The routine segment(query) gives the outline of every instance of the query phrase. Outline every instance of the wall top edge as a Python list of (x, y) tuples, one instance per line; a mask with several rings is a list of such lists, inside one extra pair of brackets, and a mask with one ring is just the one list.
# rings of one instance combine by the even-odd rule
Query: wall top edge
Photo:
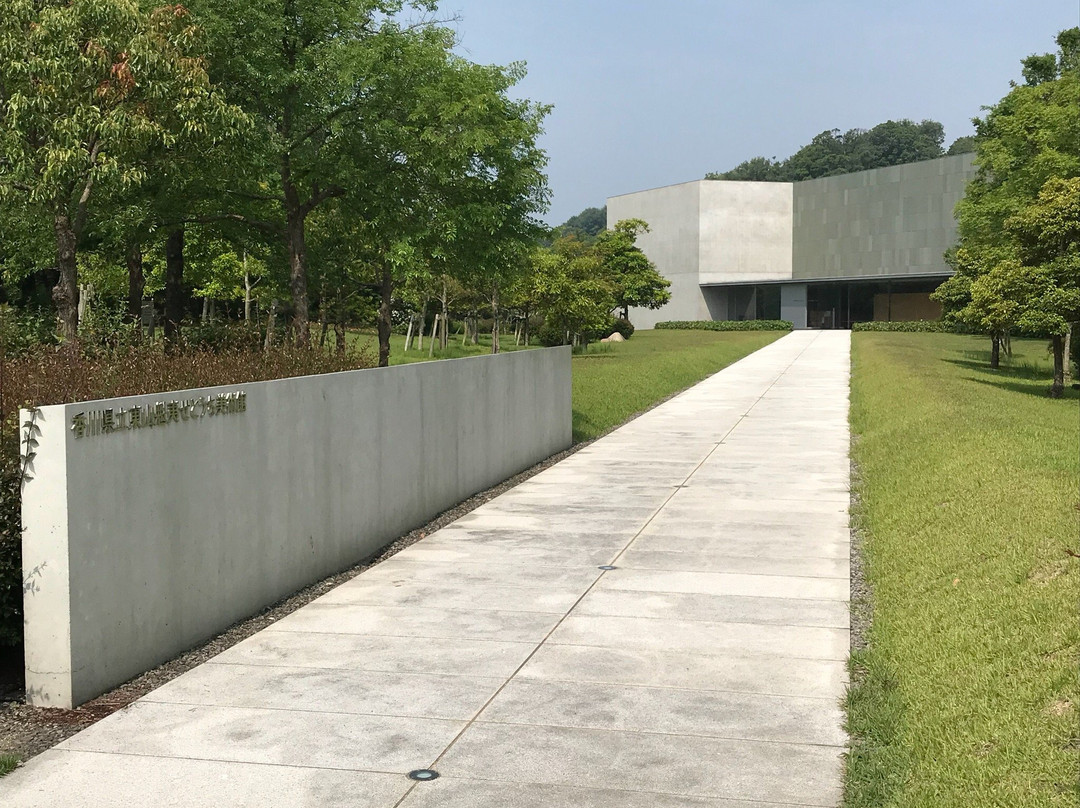
[(801, 285), (817, 283), (848, 283), (871, 282), (901, 280), (947, 280), (953, 273), (909, 273), (905, 274), (845, 276), (815, 277), (794, 277), (781, 280), (771, 279), (727, 281), (703, 281), (698, 284), (702, 287), (716, 287), (760, 285), (800, 284)]
[(880, 167), (810, 179), (791, 182), (750, 181), (742, 180), (718, 180), (700, 179), (654, 187), (607, 197), (608, 201), (682, 186), (712, 184), (716, 183), (738, 185), (782, 186), (796, 187), (812, 183), (821, 183), (826, 181), (858, 176), (872, 173), (899, 170), (913, 166), (925, 166), (931, 163), (953, 161), (959, 165), (967, 163), (967, 168), (957, 171), (973, 170), (974, 152), (956, 155), (947, 155), (940, 157), (889, 166)]
[(469, 362), (474, 363), (492, 360), (512, 362), (517, 355), (546, 355), (559, 351), (570, 357), (572, 350), (570, 346), (555, 346), (555, 347), (518, 350), (476, 356), (427, 360), (382, 368), (374, 367), (328, 373), (286, 377), (252, 382), (243, 382), (177, 390), (164, 390), (109, 398), (75, 401), (29, 408), (20, 407), (20, 423), (23, 419), (23, 414), (35, 410), (45, 412), (74, 407), (84, 408), (123, 405), (127, 403), (144, 403), (149, 399), (216, 396), (230, 393), (260, 390), (267, 386), (301, 382), (316, 379), (331, 381), (361, 374), (386, 373), (419, 373), (425, 366)]
[(698, 179), (648, 188), (607, 197), (608, 202), (619, 199), (658, 191), (677, 188), (687, 186), (700, 185), (710, 181), (702, 179)]

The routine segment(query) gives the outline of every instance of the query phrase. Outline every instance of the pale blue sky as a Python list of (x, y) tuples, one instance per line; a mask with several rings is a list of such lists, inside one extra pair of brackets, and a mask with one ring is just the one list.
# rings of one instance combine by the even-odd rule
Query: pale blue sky
[(542, 143), (550, 155), (549, 173), (554, 196), (549, 221), (559, 223), (587, 206), (600, 206), (611, 195), (701, 178), (709, 170), (725, 170), (754, 155), (785, 157), (825, 129), (867, 127), (891, 118), (936, 119), (945, 125), (947, 142), (973, 131), (969, 120), (1008, 91), (1008, 81), (1019, 78), (1020, 58), (1052, 50), (1055, 32), (1080, 23), (1080, 0), (802, 0), (669, 0), (665, 3), (639, 0), (442, 0), (441, 13), (458, 13), (463, 54), (484, 64), (526, 60), (530, 73), (519, 89), (523, 96), (555, 105)]

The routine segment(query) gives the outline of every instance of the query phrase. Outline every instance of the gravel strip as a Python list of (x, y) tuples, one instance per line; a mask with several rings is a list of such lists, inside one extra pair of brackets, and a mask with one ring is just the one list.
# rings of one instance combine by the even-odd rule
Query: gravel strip
[(864, 554), (865, 533), (862, 527), (860, 505), (861, 475), (858, 465), (852, 460), (851, 465), (851, 488), (850, 567), (851, 651), (855, 652), (867, 650), (869, 646), (869, 634), (873, 619), (872, 593), (867, 577), (866, 562)]

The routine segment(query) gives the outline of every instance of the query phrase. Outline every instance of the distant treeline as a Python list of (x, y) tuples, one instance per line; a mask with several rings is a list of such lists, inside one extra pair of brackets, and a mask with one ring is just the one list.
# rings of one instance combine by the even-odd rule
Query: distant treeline
[(726, 172), (710, 172), (704, 179), (719, 180), (793, 182), (890, 166), (975, 151), (975, 138), (970, 136), (957, 139), (946, 151), (943, 147), (945, 136), (943, 124), (929, 119), (918, 123), (905, 119), (881, 123), (870, 129), (828, 130), (814, 137), (811, 142), (784, 160), (759, 156), (746, 161)]

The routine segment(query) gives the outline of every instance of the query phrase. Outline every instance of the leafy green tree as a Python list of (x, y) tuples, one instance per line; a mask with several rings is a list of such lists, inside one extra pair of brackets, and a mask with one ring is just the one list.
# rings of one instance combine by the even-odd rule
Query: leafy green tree
[(598, 236), (607, 226), (607, 208), (604, 206), (599, 208), (595, 207), (590, 207), (571, 217), (556, 229), (559, 236), (568, 236), (572, 235), (583, 241), (588, 242)]
[(1080, 27), (1061, 32), (1057, 37), (1058, 53), (1029, 57), (1023, 61), (1024, 84), (1017, 85), (982, 118), (975, 120), (977, 142), (976, 173), (958, 207), (959, 248), (949, 256), (956, 273), (933, 294), (944, 308), (947, 316), (991, 335), (993, 363), (997, 361), (1003, 325), (1051, 337), (1057, 361), (1063, 318), (1067, 318), (1071, 283), (1067, 269), (1070, 260), (1055, 233), (1062, 233), (1070, 209), (1070, 185), (1059, 182), (1080, 176)]
[(615, 307), (620, 310), (623, 318), (629, 320), (629, 307), (653, 309), (658, 309), (670, 301), (670, 282), (661, 276), (654, 265), (636, 244), (637, 237), (649, 231), (648, 223), (639, 219), (626, 219), (618, 222), (612, 230), (603, 231), (599, 236), (596, 245), (603, 271), (611, 283), (614, 294)]
[(10, 198), (19, 194), (32, 215), (46, 218), (53, 231), (59, 280), (52, 292), (63, 336), (71, 340), (77, 335), (79, 286), (77, 251), (91, 214), (93, 201), (109, 188), (132, 187), (147, 179), (142, 157), (155, 146), (168, 148), (190, 134), (207, 134), (215, 127), (229, 124), (228, 109), (213, 92), (199, 55), (197, 30), (183, 5), (166, 5), (145, 13), (135, 0), (8, 0), (0, 17), (0, 195)]
[(977, 140), (975, 135), (969, 136), (962, 136), (953, 141), (946, 153), (949, 156), (972, 153), (976, 152)]
[(410, 39), (420, 30), (399, 21), (402, 10), (432, 11), (436, 4), (428, 0), (259, 0), (192, 0), (191, 9), (208, 31), (211, 76), (257, 122), (261, 148), (249, 157), (259, 170), (249, 185), (235, 195), (264, 204), (284, 243), (288, 263), (294, 338), (302, 345), (309, 341), (309, 288), (306, 228), (309, 216), (329, 200), (345, 196), (355, 174), (365, 174), (366, 147), (381, 125), (379, 111), (386, 106), (384, 73), (408, 64)]
[(1068, 179), (1053, 178), (1041, 190), (1037, 201), (1006, 222), (1006, 226), (1017, 242), (1021, 266), (1014, 274), (1027, 285), (1021, 300), (1023, 310), (1018, 321), (1021, 328), (1030, 333), (1050, 336), (1054, 362), (1054, 380), (1051, 392), (1052, 397), (1060, 397), (1063, 391), (1069, 352), (1068, 339), (1080, 317), (1080, 177)]
[(559, 238), (550, 248), (536, 248), (532, 259), (535, 263), (534, 286), (538, 310), (544, 317), (545, 329), (558, 335), (562, 342), (568, 334), (572, 341), (587, 340), (590, 334), (607, 327), (611, 321), (611, 312), (615, 306), (614, 288), (603, 271), (602, 261), (598, 251), (574, 237)]
[(794, 182), (935, 158), (943, 155), (944, 129), (939, 122), (928, 120), (917, 122), (905, 119), (897, 121), (886, 121), (867, 130), (853, 129), (845, 132), (835, 129), (823, 132), (814, 137), (811, 142), (783, 161), (762, 157), (755, 157), (726, 172), (713, 172), (706, 175), (707, 180), (729, 180)]

